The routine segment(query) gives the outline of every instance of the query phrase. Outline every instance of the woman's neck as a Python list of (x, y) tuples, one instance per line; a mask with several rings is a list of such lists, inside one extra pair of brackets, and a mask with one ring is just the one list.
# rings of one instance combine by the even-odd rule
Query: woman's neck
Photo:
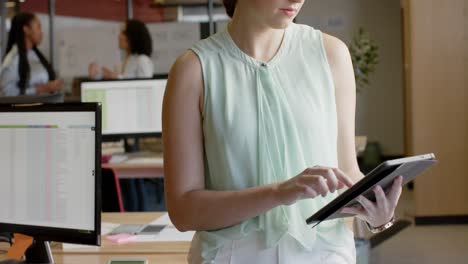
[(265, 62), (269, 62), (276, 54), (281, 46), (284, 34), (284, 29), (275, 29), (266, 25), (262, 25), (253, 19), (250, 19), (248, 15), (241, 15), (247, 12), (236, 12), (228, 26), (228, 32), (235, 43), (244, 53), (257, 60)]
[(131, 55), (131, 54), (129, 50), (126, 50), (124, 57), (124, 58), (121, 69), (120, 70), (120, 74), (124, 74), (128, 61)]
[(34, 45), (32, 41), (28, 39), (25, 39), (25, 46), (26, 50), (29, 50), (33, 49)]

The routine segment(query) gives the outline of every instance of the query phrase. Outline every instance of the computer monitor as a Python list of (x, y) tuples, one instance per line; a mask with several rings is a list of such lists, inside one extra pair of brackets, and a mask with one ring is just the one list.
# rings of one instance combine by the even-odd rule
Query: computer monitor
[(162, 112), (162, 105), (167, 79), (125, 79), (121, 80), (87, 81), (81, 82), (81, 96), (82, 102), (100, 102), (102, 105), (102, 134), (105, 139), (113, 138), (151, 136), (161, 136), (162, 128), (162, 122), (161, 118)]
[(0, 96), (0, 104), (17, 104), (38, 103), (63, 103), (64, 101), (64, 94), (62, 93), (55, 93), (53, 94), (29, 95), (7, 96)]
[(101, 110), (100, 105), (96, 103), (80, 103), (76, 104), (42, 104), (0, 105), (0, 231), (25, 234), (35, 238), (34, 246), (29, 248), (26, 254), (27, 261), (37, 261), (33, 263), (53, 263), (47, 241), (54, 241), (93, 245), (100, 245), (101, 204), (100, 183), (101, 171), (100, 128)]

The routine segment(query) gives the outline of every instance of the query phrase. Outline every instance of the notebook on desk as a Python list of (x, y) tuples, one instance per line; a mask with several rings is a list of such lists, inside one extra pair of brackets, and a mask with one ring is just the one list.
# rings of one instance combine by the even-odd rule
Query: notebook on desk
[(133, 234), (138, 235), (152, 235), (160, 233), (164, 228), (169, 227), (174, 227), (167, 213), (159, 217), (148, 224), (124, 224), (119, 226), (112, 230), (109, 234), (112, 235), (123, 233)]

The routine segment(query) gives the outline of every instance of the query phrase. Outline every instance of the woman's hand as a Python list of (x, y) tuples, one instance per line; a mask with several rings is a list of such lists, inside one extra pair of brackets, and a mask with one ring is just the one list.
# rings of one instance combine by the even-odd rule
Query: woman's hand
[(351, 187), (353, 183), (348, 176), (344, 174), (340, 169), (316, 166), (312, 168), (308, 168), (298, 175), (277, 185), (275, 190), (280, 200), (281, 204), (290, 205), (301, 199), (314, 198), (319, 195), (325, 196), (330, 192), (332, 193), (345, 187)]
[(45, 84), (41, 85), (38, 85), (36, 88), (36, 94), (49, 93), (54, 93), (62, 89), (64, 83), (63, 80), (58, 79), (56, 80), (50, 81)]
[(360, 205), (356, 207), (346, 207), (341, 210), (342, 213), (351, 214), (355, 214), (359, 218), (365, 221), (373, 227), (378, 227), (383, 225), (389, 222), (394, 216), (394, 212), (399, 200), (402, 191), (402, 187), (403, 177), (399, 175), (394, 181), (390, 190), (387, 195), (380, 186), (374, 187), (374, 192), (376, 197), (376, 201), (375, 203), (360, 195), (357, 199)]
[(102, 72), (104, 80), (105, 79), (118, 79), (118, 73), (117, 71), (113, 71), (106, 67), (102, 67)]
[(99, 67), (97, 63), (93, 62), (89, 64), (88, 69), (88, 73), (89, 77), (93, 79), (97, 78), (97, 77), (99, 74)]

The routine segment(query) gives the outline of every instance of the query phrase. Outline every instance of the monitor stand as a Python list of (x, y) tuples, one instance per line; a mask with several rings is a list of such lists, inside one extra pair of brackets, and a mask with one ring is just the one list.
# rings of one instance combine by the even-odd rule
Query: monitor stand
[[(125, 153), (134, 153), (139, 152), (139, 139), (138, 137), (134, 137), (132, 138), (125, 138), (124, 141), (124, 145)], [(133, 141), (131, 144), (130, 141)]]
[(54, 262), (51, 251), (49, 242), (40, 240), (34, 240), (33, 244), (29, 247), (25, 254), (25, 259), (24, 264), (36, 264), (40, 263), (47, 264), (53, 264)]

